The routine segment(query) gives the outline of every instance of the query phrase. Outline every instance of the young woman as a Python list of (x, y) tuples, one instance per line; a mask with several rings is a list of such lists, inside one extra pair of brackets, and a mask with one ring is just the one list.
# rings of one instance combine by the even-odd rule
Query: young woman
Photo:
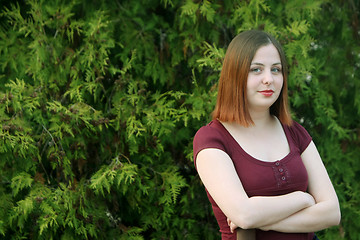
[(239, 34), (231, 42), (226, 53), (220, 78), (217, 102), (213, 115), (213, 120), (196, 133), (193, 144), (195, 165), (201, 179), (204, 184), (222, 235), (222, 239), (236, 239), (236, 231), (239, 239), (274, 240), (316, 239), (314, 232), (339, 224), (340, 218), (340, 209), (336, 194), (316, 147), (307, 131), (299, 124), (291, 119), (287, 95), (287, 63), (281, 46), (272, 36), (262, 31), (251, 30)]

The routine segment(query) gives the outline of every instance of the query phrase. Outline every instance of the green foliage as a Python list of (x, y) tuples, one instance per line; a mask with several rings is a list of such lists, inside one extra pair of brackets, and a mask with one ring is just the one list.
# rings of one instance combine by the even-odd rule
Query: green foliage
[(26, 187), (31, 187), (31, 185), (33, 181), (32, 177), (27, 173), (25, 172), (21, 172), (23, 173), (20, 173), (14, 177), (13, 178), (11, 183), (11, 187), (13, 190), (13, 195), (16, 196), (19, 192), (21, 190)]
[(343, 215), (341, 225), (318, 233), (322, 239), (359, 239), (360, 202), (359, 169), (360, 124), (358, 120), (360, 112), (360, 72), (359, 1), (266, 1), (262, 0), (234, 1), (151, 0), (147, 1), (84, 1), (33, 0), (2, 3), (0, 21), (0, 236), (8, 239), (219, 239), (218, 229), (204, 190), (194, 168), (192, 158), (192, 138), (198, 128), (208, 122), (216, 99), (217, 82), (227, 45), (238, 32), (249, 29), (264, 29), (278, 38), (284, 46), (290, 65), (289, 93), (294, 117), (308, 129), (317, 144), (339, 196)]

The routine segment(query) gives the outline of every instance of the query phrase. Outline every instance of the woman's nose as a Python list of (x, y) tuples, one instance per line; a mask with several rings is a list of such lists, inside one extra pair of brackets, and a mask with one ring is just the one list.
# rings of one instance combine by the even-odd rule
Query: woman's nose
[(265, 71), (264, 73), (263, 80), (263, 84), (267, 85), (271, 84), (274, 80), (273, 81), (273, 76), (271, 71)]

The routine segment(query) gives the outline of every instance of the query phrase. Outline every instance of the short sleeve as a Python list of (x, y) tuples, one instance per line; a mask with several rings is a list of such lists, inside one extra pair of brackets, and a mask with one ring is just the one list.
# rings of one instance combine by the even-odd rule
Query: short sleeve
[(299, 149), (300, 150), (300, 154), (302, 154), (308, 146), (312, 140), (312, 138), (305, 128), (295, 121), (293, 121), (293, 125), (290, 127), (290, 131), (293, 139), (295, 143)]
[(196, 167), (196, 158), (199, 152), (204, 149), (209, 148), (214, 148), (219, 149), (225, 151), (224, 141), (222, 135), (217, 128), (212, 127), (211, 124), (209, 124), (199, 129), (195, 135), (193, 142), (193, 147), (194, 163)]

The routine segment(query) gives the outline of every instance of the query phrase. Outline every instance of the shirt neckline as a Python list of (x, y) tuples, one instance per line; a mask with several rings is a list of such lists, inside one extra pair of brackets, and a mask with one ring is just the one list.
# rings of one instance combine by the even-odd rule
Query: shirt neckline
[(288, 132), (288, 128), (287, 128), (279, 121), (285, 134), (289, 148), (289, 153), (282, 158), (274, 161), (267, 161), (256, 158), (251, 155), (244, 150), (241, 146), (234, 138), (231, 134), (225, 127), (218, 119), (214, 119), (213, 122), (215, 122), (225, 133), (230, 138), (232, 142), (238, 149), (243, 154), (250, 160), (258, 164), (270, 166), (268, 165), (278, 165), (281, 163), (285, 163), (290, 159), (294, 152), (294, 148), (293, 143), (290, 138), (290, 133)]

